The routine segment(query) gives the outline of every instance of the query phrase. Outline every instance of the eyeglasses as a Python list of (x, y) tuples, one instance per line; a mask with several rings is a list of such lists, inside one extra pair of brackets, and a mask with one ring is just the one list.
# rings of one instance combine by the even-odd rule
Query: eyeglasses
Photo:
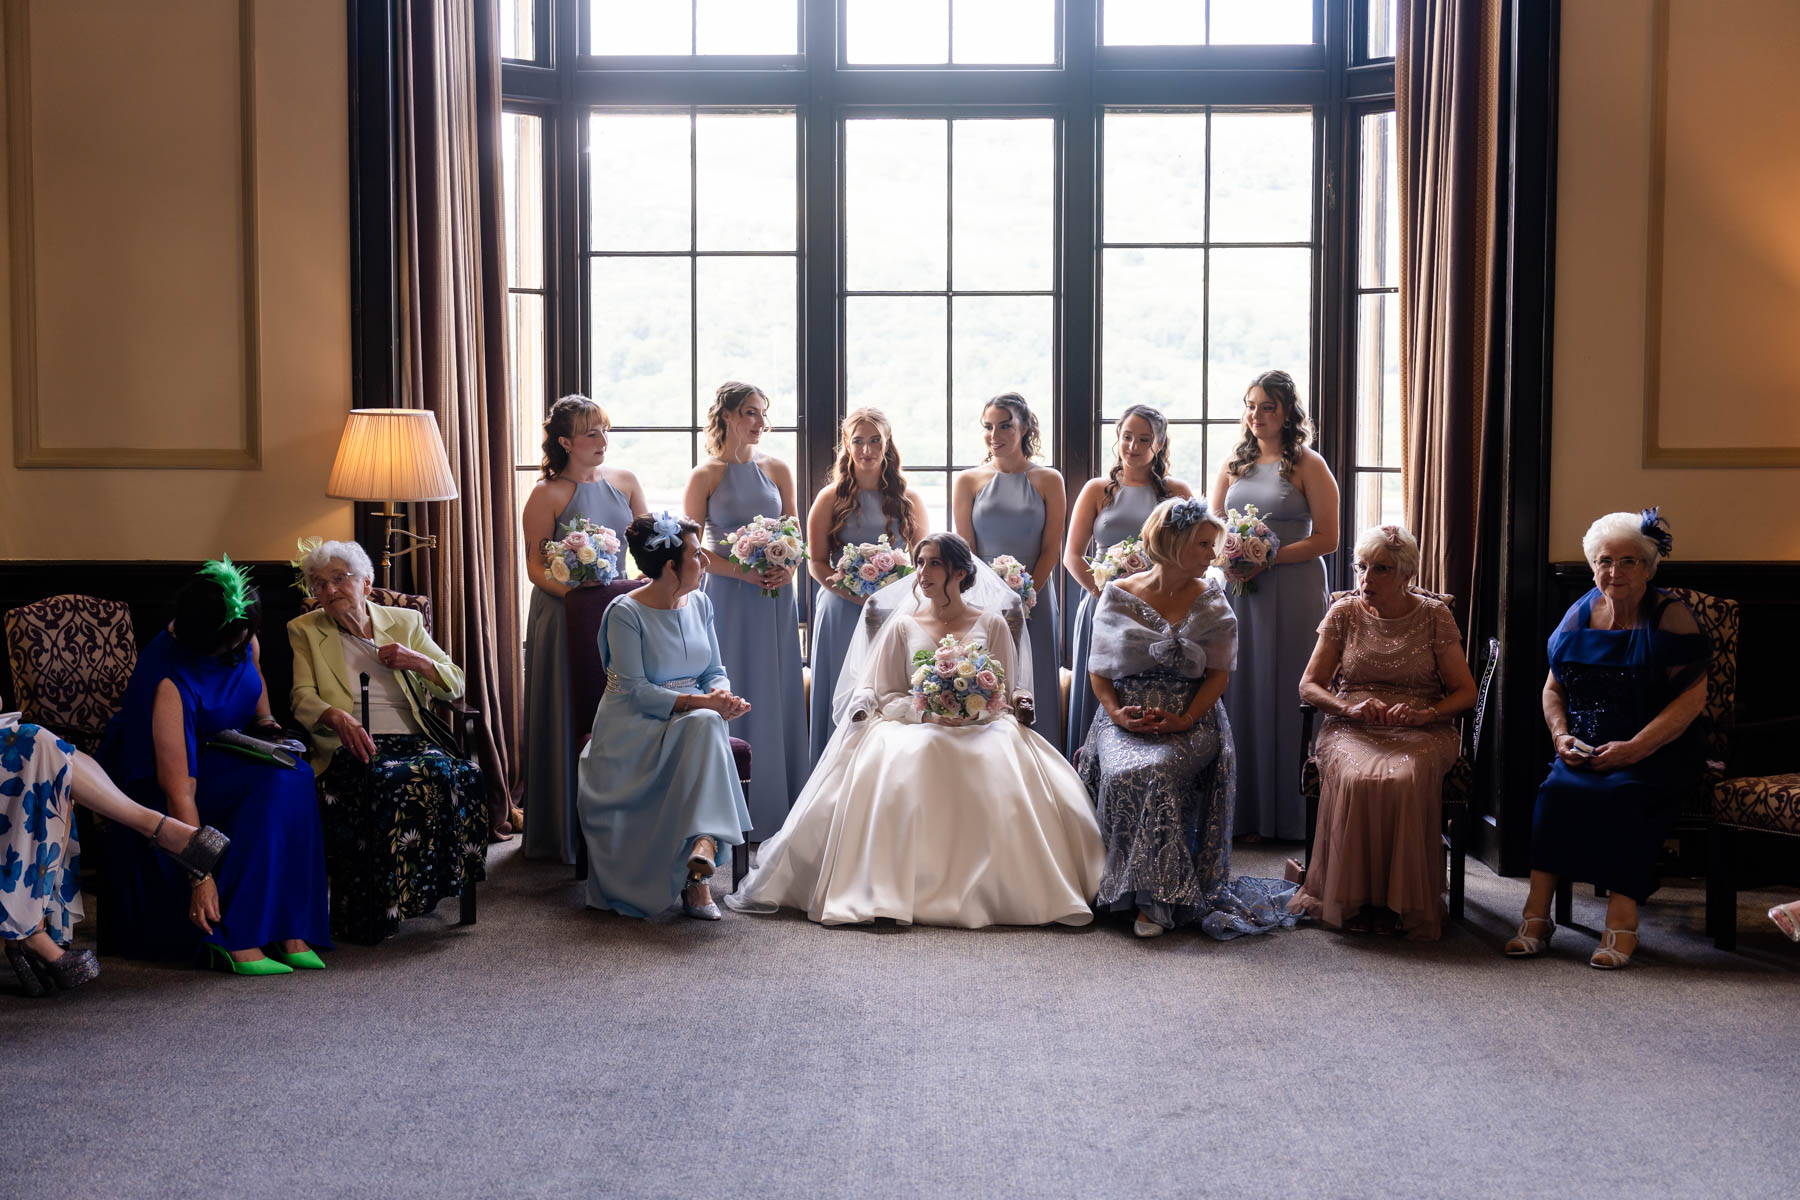
[(1594, 569), (1634, 570), (1644, 565), (1644, 560), (1635, 557), (1627, 556), (1616, 559), (1609, 556), (1603, 556), (1594, 561)]
[(342, 572), (337, 572), (330, 575), (312, 575), (308, 577), (308, 582), (314, 595), (319, 595), (328, 590), (335, 590), (342, 589), (358, 577)]

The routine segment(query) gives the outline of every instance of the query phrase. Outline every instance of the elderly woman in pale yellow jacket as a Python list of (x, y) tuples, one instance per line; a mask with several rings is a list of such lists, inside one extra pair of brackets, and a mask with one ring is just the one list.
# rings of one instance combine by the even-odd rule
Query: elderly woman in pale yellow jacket
[[(300, 563), (307, 585), (321, 607), (288, 623), (294, 659), (291, 705), (297, 721), (313, 736), (311, 763), (318, 776), (334, 930), (350, 940), (373, 943), (396, 931), (401, 920), (429, 912), (441, 900), (484, 878), (488, 825), (480, 768), (458, 754), (429, 708), (433, 699), (453, 700), (464, 692), (464, 674), (429, 636), (419, 612), (371, 603), (372, 565), (356, 543), (328, 541), (312, 549)], [(361, 697), (367, 677), (366, 711)]]

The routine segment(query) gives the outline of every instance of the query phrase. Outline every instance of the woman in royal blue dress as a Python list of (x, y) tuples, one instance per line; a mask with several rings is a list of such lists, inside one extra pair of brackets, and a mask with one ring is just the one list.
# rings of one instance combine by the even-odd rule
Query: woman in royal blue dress
[(331, 948), (323, 841), (312, 772), (303, 760), (289, 767), (252, 759), (210, 743), (223, 731), (244, 729), (279, 734), (258, 664), (261, 605), (245, 571), (225, 561), (208, 563), (177, 595), (174, 620), (143, 649), (101, 752), (101, 760), (127, 796), (190, 825), (213, 825), (232, 840), (214, 875), (194, 881), (136, 837), (114, 837), (102, 949), (134, 958), (208, 963), (241, 975), (287, 974), (295, 968), (323, 969), (314, 947)]
[(732, 693), (713, 628), (711, 600), (698, 589), (704, 574), (698, 522), (666, 512), (635, 519), (624, 532), (632, 557), (650, 583), (611, 602), (603, 618), (600, 643), (609, 683), (596, 712), (591, 739), (580, 757), (579, 815), (589, 850), (588, 905), (642, 918), (664, 911), (680, 896), (686, 915), (711, 921), (721, 918), (708, 884), (727, 846), (741, 844), (750, 824), (731, 750), (727, 722), (748, 713), (751, 705)]
[(1704, 750), (1698, 718), (1705, 708), (1709, 642), (1684, 602), (1649, 584), (1672, 543), (1666, 523), (1653, 508), (1640, 514), (1611, 513), (1593, 522), (1582, 540), (1596, 586), (1571, 607), (1549, 641), (1550, 672), (1543, 691), (1543, 709), (1557, 752), (1536, 800), (1532, 832), (1530, 888), (1517, 934), (1503, 948), (1510, 957), (1532, 957), (1547, 949), (1555, 928), (1549, 910), (1559, 879), (1589, 882), (1610, 891), (1602, 943), (1589, 960), (1598, 969), (1625, 967), (1637, 947), (1638, 905), (1657, 889), (1656, 855), (1684, 796), (1693, 794), (1703, 768)]

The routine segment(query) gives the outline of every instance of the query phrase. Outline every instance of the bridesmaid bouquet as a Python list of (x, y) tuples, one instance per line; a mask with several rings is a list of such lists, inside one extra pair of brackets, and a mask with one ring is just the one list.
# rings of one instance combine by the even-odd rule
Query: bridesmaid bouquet
[(1026, 617), (1030, 616), (1037, 602), (1037, 592), (1030, 572), (1014, 556), (1002, 555), (992, 560), (989, 564), (1001, 578), (1019, 597)]
[(866, 599), (888, 583), (912, 573), (914, 569), (905, 550), (892, 547), (885, 533), (875, 543), (846, 544), (834, 565), (841, 577), (836, 586), (848, 594)]
[[(727, 559), (734, 564), (758, 572), (797, 567), (805, 557), (806, 547), (796, 518), (792, 516), (772, 517), (757, 516), (731, 533), (720, 545), (727, 551)], [(775, 589), (761, 588), (762, 595), (773, 598), (779, 594)]]
[(1102, 587), (1112, 581), (1147, 569), (1151, 564), (1143, 549), (1142, 539), (1137, 535), (1131, 535), (1107, 548), (1100, 556), (1085, 559), (1093, 575), (1097, 586)]
[(915, 667), (911, 680), (914, 711), (922, 716), (932, 716), (959, 721), (977, 719), (985, 713), (1000, 714), (1010, 707), (1005, 694), (1005, 673), (1000, 661), (974, 640), (958, 643), (954, 635), (946, 635), (935, 648), (916, 651), (912, 660)]
[(1272, 563), (1280, 544), (1279, 539), (1259, 516), (1259, 511), (1254, 504), (1247, 504), (1243, 513), (1228, 508), (1225, 532), (1217, 550), (1234, 597), (1257, 591), (1257, 585), (1251, 576)]
[(558, 583), (579, 586), (590, 582), (609, 583), (620, 577), (619, 556), (620, 540), (613, 530), (596, 524), (585, 517), (578, 516), (561, 526), (560, 536), (543, 544), (546, 577)]

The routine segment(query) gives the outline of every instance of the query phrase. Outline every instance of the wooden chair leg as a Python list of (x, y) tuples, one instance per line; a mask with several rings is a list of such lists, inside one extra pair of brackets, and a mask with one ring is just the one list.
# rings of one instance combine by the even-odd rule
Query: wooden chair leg
[(1707, 881), (1706, 912), (1707, 931), (1713, 938), (1715, 947), (1729, 951), (1735, 950), (1737, 918), (1737, 883), (1735, 878), (1736, 838), (1735, 829), (1715, 823), (1709, 831), (1709, 861)]
[(581, 837), (577, 843), (575, 858), (575, 880), (584, 881), (588, 878), (589, 870), (589, 854), (585, 837)]
[(1450, 839), (1450, 890), (1449, 915), (1452, 920), (1460, 921), (1464, 919), (1465, 905), (1468, 812), (1465, 806), (1457, 805), (1450, 815), (1451, 832)]
[(460, 925), (473, 925), (477, 923), (477, 884), (473, 881), (465, 883), (460, 894)]
[(734, 892), (749, 870), (750, 848), (747, 843), (740, 843), (732, 847), (732, 883)]
[(1572, 882), (1563, 878), (1557, 883), (1555, 893), (1555, 922), (1559, 925), (1568, 925), (1572, 923), (1572, 903), (1573, 889)]

